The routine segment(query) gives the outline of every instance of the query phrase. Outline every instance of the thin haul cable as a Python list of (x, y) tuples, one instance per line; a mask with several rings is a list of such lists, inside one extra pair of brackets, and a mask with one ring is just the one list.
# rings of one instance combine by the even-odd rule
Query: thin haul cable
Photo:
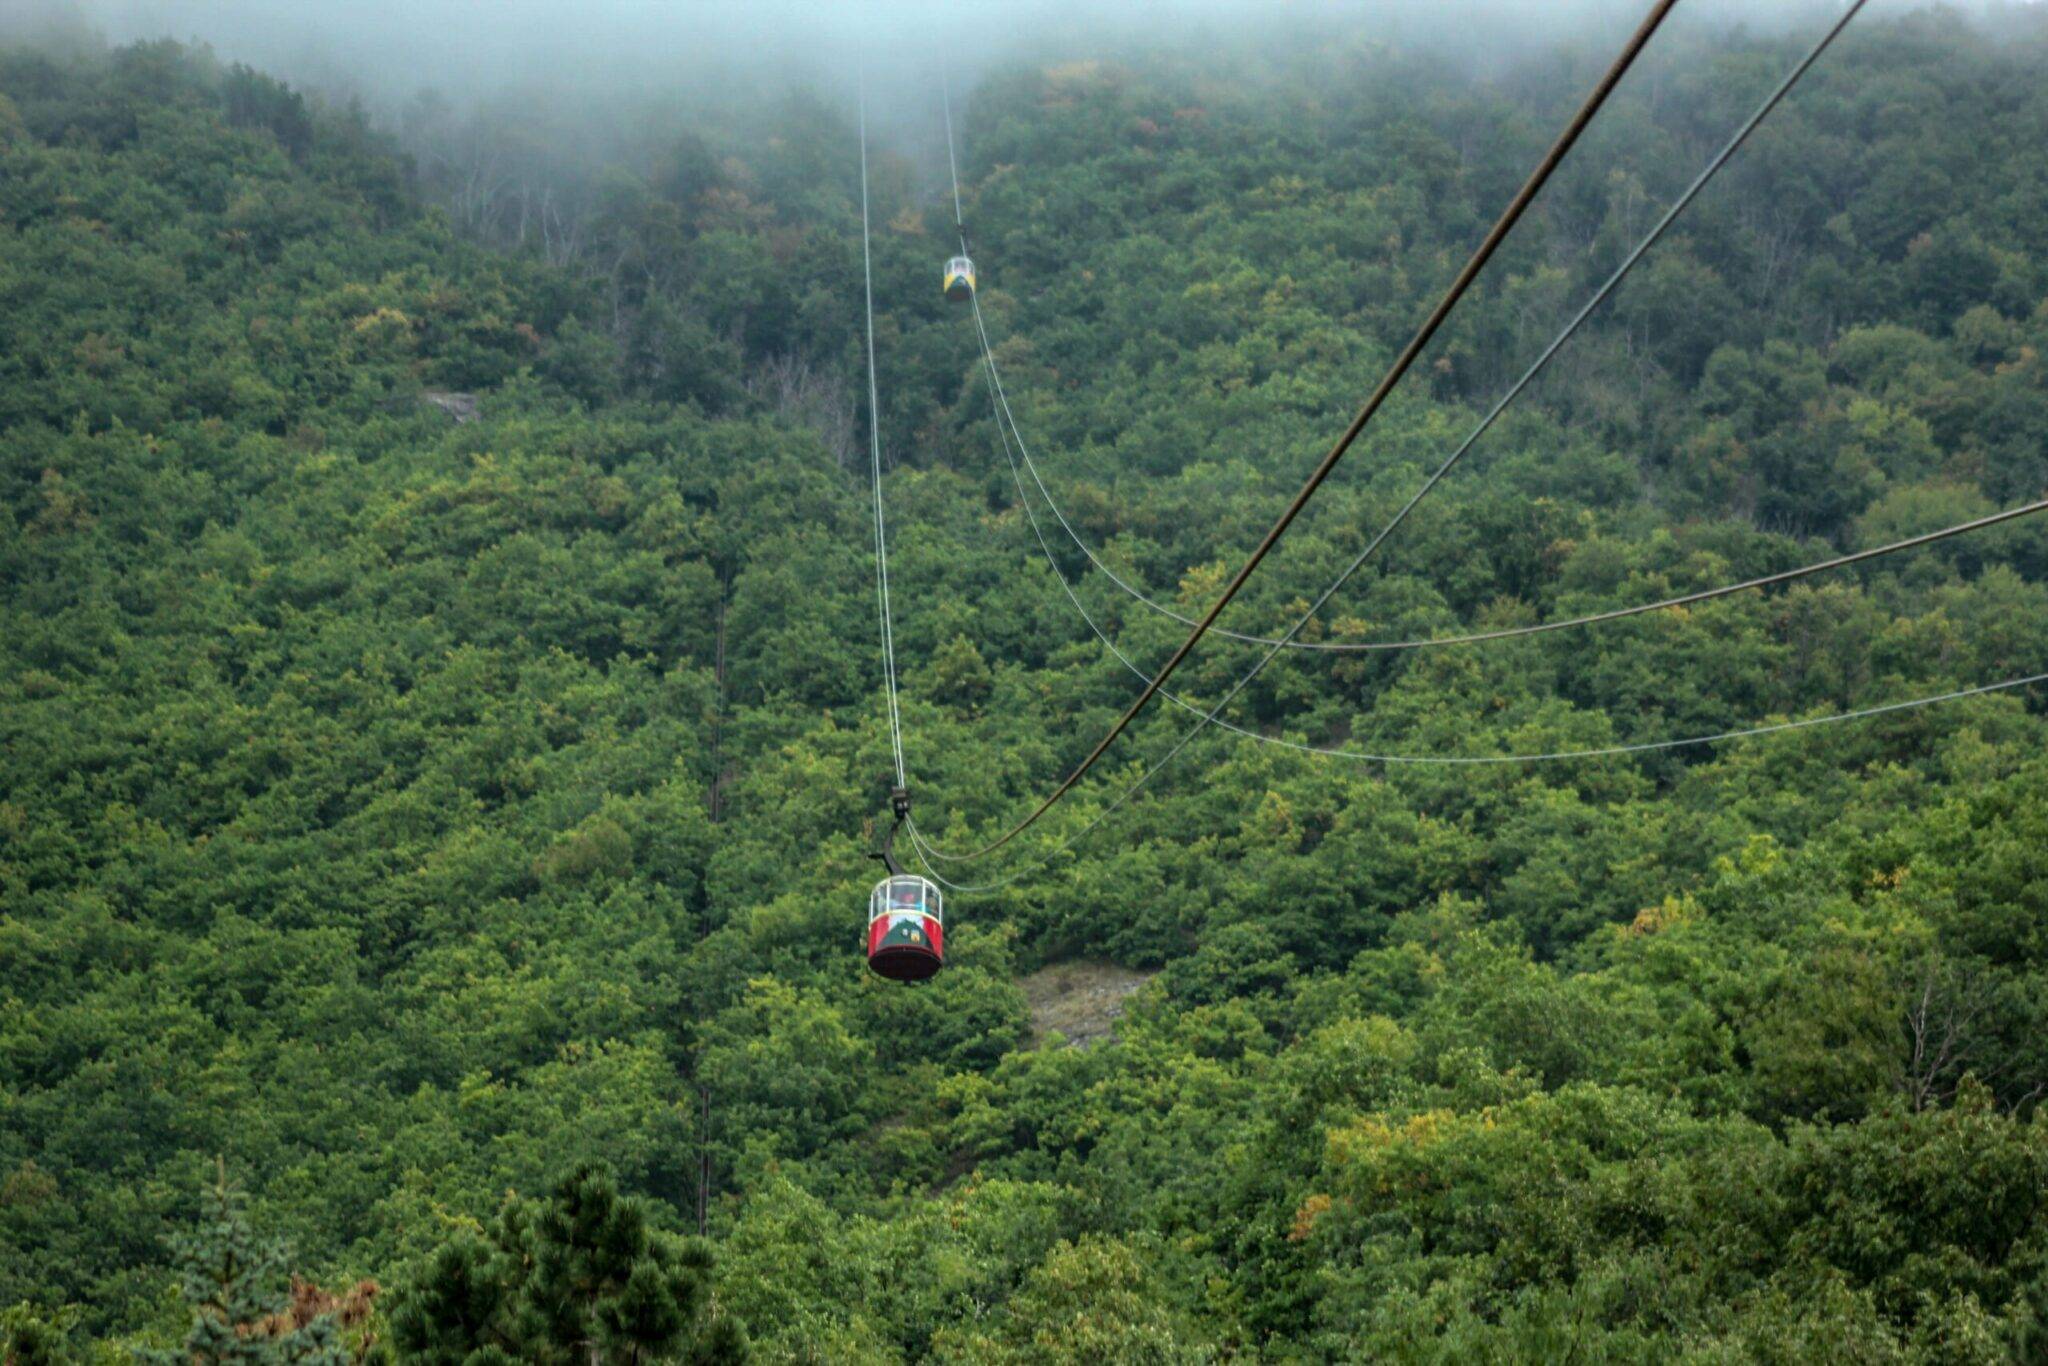
[[(1664, 607), (1689, 604), (1769, 586), (1929, 544), (2048, 510), (2048, 498), (2023, 506), (1832, 559), (1651, 604), (1629, 607), (1569, 620), (1421, 643), (1452, 644), (1503, 638), (1628, 617)], [(1248, 739), (1318, 756), (1350, 760), (1370, 760), (1392, 764), (1487, 764), (1592, 757), (1609, 751), (1572, 751), (1560, 755), (1458, 756), (1367, 753), (1305, 743), (1257, 731), (1217, 715), (1209, 723)], [(1011, 433), (1005, 433), (998, 417), (998, 434), (1029, 526), (1052, 575), (1090, 631), (1117, 660), (1144, 683), (1152, 680), (1143, 667), (1125, 653), (1089, 610), (1061, 571), (1027, 494), (1016, 457), (1012, 454)], [(1162, 688), (1161, 697), (1195, 715), (1204, 715), (1201, 708), (1181, 695)], [(1733, 733), (1709, 739), (1732, 738)]]
[(969, 254), (965, 229), (950, 103), (950, 81), (943, 68), (941, 72), (942, 104), (949, 169), (951, 179), (956, 228), (963, 257)]
[[(1500, 764), (1604, 758), (1718, 743), (1872, 718), (2048, 682), (2048, 673), (2036, 673), (1997, 682), (1817, 717), (1805, 718), (1677, 739), (1546, 753), (1490, 756), (1388, 755), (1344, 751), (1335, 757), (1387, 764)], [(1075, 834), (1050, 851), (1038, 863), (982, 884), (959, 884), (938, 879), (953, 890), (972, 892), (998, 889), (1037, 871), (1091, 833), (1143, 785), (1143, 778), (1120, 793), (1118, 798)], [(934, 852), (918, 835), (913, 821), (909, 826), (921, 863), (938, 878), (925, 857)], [(1147, 779), (1170, 759), (1171, 753), (1145, 774)], [(1191, 729), (1184, 741), (1199, 731)]]
[(873, 510), (876, 555), (878, 604), (888, 718), (897, 787), (908, 787), (893, 644), (893, 627), (888, 578), (886, 524), (883, 500), (879, 424), (879, 407), (874, 335), (872, 266), (871, 256), (864, 66), (859, 73), (859, 122), (862, 242), (865, 294), (866, 334)]

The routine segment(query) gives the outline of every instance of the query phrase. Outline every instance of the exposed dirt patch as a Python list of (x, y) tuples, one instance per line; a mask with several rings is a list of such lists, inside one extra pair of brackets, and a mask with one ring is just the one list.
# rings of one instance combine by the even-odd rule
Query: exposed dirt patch
[(1034, 1044), (1042, 1043), (1049, 1034), (1057, 1030), (1072, 1046), (1083, 1047), (1111, 1035), (1127, 998), (1155, 974), (1127, 969), (1103, 962), (1079, 960), (1051, 965), (1020, 980), (1030, 1008)]
[(475, 394), (449, 392), (429, 391), (421, 394), (420, 399), (423, 404), (436, 408), (449, 416), (459, 425), (475, 421), (480, 417), (480, 401)]

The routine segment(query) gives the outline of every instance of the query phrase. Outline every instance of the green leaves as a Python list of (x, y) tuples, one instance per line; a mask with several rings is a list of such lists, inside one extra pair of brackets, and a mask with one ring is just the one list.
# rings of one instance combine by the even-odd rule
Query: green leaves
[[(251, 1335), (232, 1317), (275, 1308), (283, 1269), (238, 1213), (215, 1211), (184, 1255), (209, 1309), (189, 1319), (160, 1241), (209, 1155), (225, 1151), (312, 1272), (400, 1276), (392, 1344), (431, 1361), (727, 1359), (742, 1317), (770, 1360), (1987, 1356), (2027, 1345), (2044, 1312), (2037, 1106), (2048, 1075), (2048, 781), (2037, 705), (2019, 694), (1721, 746), (1561, 764), (1454, 767), (1333, 761), (1212, 733), (1068, 851), (1114, 789), (1089, 785), (1016, 850), (1017, 882), (949, 898), (946, 972), (910, 990), (865, 973), (858, 945), (891, 763), (880, 698), (847, 111), (815, 98), (596, 139), (545, 104), (459, 116), (427, 99), (406, 116), (418, 183), (360, 119), (168, 45), (71, 65), (0, 59), (0, 1305), (16, 1357), (127, 1335), (215, 1354), (327, 1351), (315, 1319)], [(1642, 273), (1307, 634), (1315, 642), (1421, 640), (1617, 609), (1811, 562), (2036, 498), (2046, 477), (2039, 36), (1986, 39), (1945, 16), (1870, 27), (1820, 67)], [(1189, 614), (1210, 601), (1532, 155), (1573, 59), (1466, 79), (1378, 41), (1294, 53), (1274, 43), (992, 75), (958, 109), (986, 313), (1016, 418), (1065, 516), (1118, 573)], [(2021, 523), (1775, 592), (1529, 639), (1397, 653), (1288, 655), (1232, 704), (1231, 721), (1265, 737), (1395, 755), (1480, 758), (1665, 740), (2034, 673), (2048, 656), (2048, 523)], [(1066, 772), (1138, 685), (1068, 611), (1000, 460), (971, 335), (932, 287), (948, 242), (911, 159), (874, 143), (880, 419), (905, 736), (921, 831), (947, 849), (980, 843)], [(1270, 635), (1365, 544), (1631, 242), (1789, 48), (1699, 34), (1589, 146), (1226, 624)], [(1151, 978), (1105, 1034), (1068, 1046), (1037, 970), (1084, 956)], [(1134, 663), (1151, 670), (1182, 636), (1054, 543), (1060, 573)], [(1194, 702), (1213, 703), (1253, 656), (1218, 638), (1182, 674)], [(1192, 719), (1162, 706), (1110, 763), (1132, 781)]]

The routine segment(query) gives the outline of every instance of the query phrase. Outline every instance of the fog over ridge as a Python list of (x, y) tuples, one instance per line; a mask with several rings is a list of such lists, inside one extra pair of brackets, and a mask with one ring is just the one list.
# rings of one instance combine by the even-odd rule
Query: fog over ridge
[[(227, 60), (246, 62), (325, 94), (361, 94), (371, 105), (392, 109), (424, 87), (465, 103), (525, 88), (588, 84), (625, 98), (708, 84), (727, 94), (769, 93), (779, 86), (850, 89), (856, 64), (865, 61), (873, 87), (889, 92), (903, 79), (923, 82), (942, 64), (964, 85), (993, 63), (1103, 56), (1143, 46), (1253, 49), (1274, 43), (1382, 40), (1480, 64), (1496, 63), (1553, 45), (1626, 32), (1644, 8), (1639, 0), (1143, 0), (1107, 5), (1076, 0), (1002, 0), (970, 7), (930, 0), (771, 0), (664, 5), (645, 0), (355, 0), (345, 5), (302, 0), (11, 0), (0, 20), (0, 38), (68, 33), (120, 43), (161, 38), (203, 42)], [(1675, 23), (1772, 29), (1799, 26), (1837, 8), (1842, 0), (1704, 0), (1676, 11)], [(1921, 0), (1877, 0), (1872, 11), (1906, 12)], [(2021, 0), (1973, 0), (1963, 8), (1995, 12)]]

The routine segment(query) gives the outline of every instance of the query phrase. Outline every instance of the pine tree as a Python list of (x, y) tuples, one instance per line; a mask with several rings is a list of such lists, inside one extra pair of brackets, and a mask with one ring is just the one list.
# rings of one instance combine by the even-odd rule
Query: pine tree
[(685, 1362), (721, 1366), (746, 1359), (745, 1338), (735, 1321), (716, 1314), (709, 1297), (710, 1252), (701, 1241), (675, 1238), (650, 1228), (641, 1203), (620, 1195), (610, 1171), (594, 1163), (576, 1168), (543, 1204), (510, 1201), (486, 1239), (471, 1238), (443, 1247), (401, 1297), (391, 1319), (393, 1345), (402, 1359), (448, 1366), (494, 1366), (502, 1362), (605, 1363)]
[(192, 1310), (192, 1322), (180, 1349), (138, 1351), (136, 1360), (144, 1366), (343, 1366), (349, 1361), (331, 1317), (321, 1316), (301, 1326), (289, 1326), (289, 1297), (283, 1287), (286, 1253), (281, 1241), (258, 1237), (244, 1214), (242, 1194), (228, 1184), (224, 1163), (218, 1163), (215, 1183), (207, 1195), (202, 1225), (196, 1232), (174, 1240), (174, 1249), (181, 1276), (183, 1297)]

